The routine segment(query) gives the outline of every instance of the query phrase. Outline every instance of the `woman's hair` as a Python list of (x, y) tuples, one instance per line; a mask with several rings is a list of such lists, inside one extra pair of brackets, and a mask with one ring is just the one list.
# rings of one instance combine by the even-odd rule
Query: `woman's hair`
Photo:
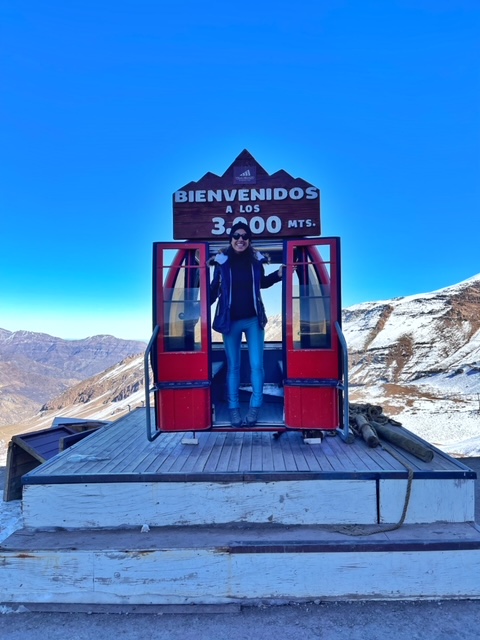
[[(242, 255), (248, 255), (251, 260), (257, 259), (255, 257), (256, 250), (251, 246), (250, 242), (249, 245), (242, 253)], [(229, 245), (224, 251), (227, 255), (237, 255), (231, 243)]]
[(233, 225), (230, 231), (230, 243), (231, 241), (234, 233), (235, 233), (240, 229), (244, 231), (248, 240), (251, 240), (251, 232), (250, 228), (245, 222), (239, 221)]

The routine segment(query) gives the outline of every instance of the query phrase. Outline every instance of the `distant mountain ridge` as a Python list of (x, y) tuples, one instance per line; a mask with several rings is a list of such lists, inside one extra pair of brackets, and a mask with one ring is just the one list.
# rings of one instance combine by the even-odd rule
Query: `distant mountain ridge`
[(8, 331), (0, 328), (0, 425), (15, 423), (19, 422), (39, 409), (41, 405), (78, 383), (122, 361), (127, 357), (143, 352), (146, 346), (145, 342), (119, 339), (109, 335), (100, 335), (78, 340), (66, 340), (43, 333), (24, 331)]
[[(480, 393), (480, 274), (466, 281), (434, 292), (356, 305), (343, 311), (343, 329), (349, 350), (350, 400), (356, 402), (372, 402), (383, 405), (388, 413), (393, 415), (426, 399), (432, 406), (440, 398), (448, 398), (459, 405), (470, 406), (472, 397)], [(64, 387), (63, 394), (52, 395), (42, 403), (42, 410), (37, 415), (35, 425), (48, 426), (57, 415), (108, 420), (116, 418), (145, 401), (143, 354), (132, 358), (128, 358), (91, 378)], [(266, 335), (267, 340), (281, 340), (281, 316), (276, 316), (269, 319)], [(17, 369), (18, 385), (23, 384), (22, 371)], [(1, 347), (2, 341), (0, 332), (0, 383), (2, 374)], [(87, 349), (95, 351), (94, 344), (89, 344)], [(145, 343), (133, 343), (141, 345), (144, 352)], [(73, 371), (70, 365), (65, 372)], [(41, 371), (47, 376), (47, 368)]]

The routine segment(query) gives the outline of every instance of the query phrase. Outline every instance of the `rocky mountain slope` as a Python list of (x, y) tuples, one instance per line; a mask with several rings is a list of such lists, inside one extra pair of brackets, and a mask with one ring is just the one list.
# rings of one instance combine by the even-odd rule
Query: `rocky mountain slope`
[(0, 426), (0, 444), (8, 442), (12, 435), (50, 427), (57, 417), (109, 421), (118, 419), (133, 409), (145, 405), (144, 360), (144, 355), (139, 355), (128, 357), (103, 372), (74, 385), (53, 399), (45, 403), (34, 413), (17, 423), (6, 426)]
[(94, 336), (81, 340), (65, 340), (45, 334), (23, 331), (11, 332), (0, 328), (0, 425), (19, 422), (37, 412), (42, 404), (60, 394), (74, 385), (108, 368), (129, 356), (143, 352), (146, 345), (140, 341), (123, 340), (107, 335)]
[(131, 409), (144, 404), (144, 361), (143, 354), (129, 357), (105, 371), (75, 385), (54, 399), (44, 404), (41, 408), (37, 417), (50, 423), (58, 415), (79, 418), (90, 418), (94, 416), (100, 420), (112, 420), (127, 412)]
[(373, 391), (387, 399), (402, 398), (404, 404), (419, 395), (446, 396), (462, 401), (469, 401), (480, 392), (480, 274), (464, 282), (430, 293), (356, 305), (345, 310), (343, 326), (349, 348), (349, 373), (353, 397), (372, 396)]

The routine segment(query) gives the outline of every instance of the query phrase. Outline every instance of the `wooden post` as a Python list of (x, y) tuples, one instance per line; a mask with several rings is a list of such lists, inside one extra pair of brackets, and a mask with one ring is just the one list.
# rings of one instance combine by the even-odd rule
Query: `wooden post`
[(377, 436), (365, 416), (361, 414), (357, 414), (355, 417), (356, 422), (359, 428), (363, 438), (369, 447), (373, 448), (379, 446), (379, 441)]
[(409, 452), (425, 462), (430, 462), (434, 456), (434, 452), (419, 442), (411, 438), (388, 425), (382, 425), (372, 421), (372, 425), (375, 429), (379, 437), (392, 443)]

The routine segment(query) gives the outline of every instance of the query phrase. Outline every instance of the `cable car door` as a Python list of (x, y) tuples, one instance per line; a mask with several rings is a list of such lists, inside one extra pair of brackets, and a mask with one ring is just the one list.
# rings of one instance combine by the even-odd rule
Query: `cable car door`
[(287, 275), (285, 295), (285, 308), (286, 312), (285, 345), (286, 376), (284, 382), (285, 424), (288, 428), (329, 430), (340, 427), (342, 390), (342, 369), (341, 348), (335, 326), (336, 321), (341, 326), (340, 259), (340, 238), (317, 238), (301, 240), (287, 241)]
[(207, 289), (206, 245), (198, 243), (154, 243), (153, 274), (153, 323), (159, 330), (152, 357), (152, 365), (154, 381), (155, 414), (156, 426), (160, 431), (198, 431), (210, 428), (212, 417), (210, 393), (209, 340), (209, 315)]

